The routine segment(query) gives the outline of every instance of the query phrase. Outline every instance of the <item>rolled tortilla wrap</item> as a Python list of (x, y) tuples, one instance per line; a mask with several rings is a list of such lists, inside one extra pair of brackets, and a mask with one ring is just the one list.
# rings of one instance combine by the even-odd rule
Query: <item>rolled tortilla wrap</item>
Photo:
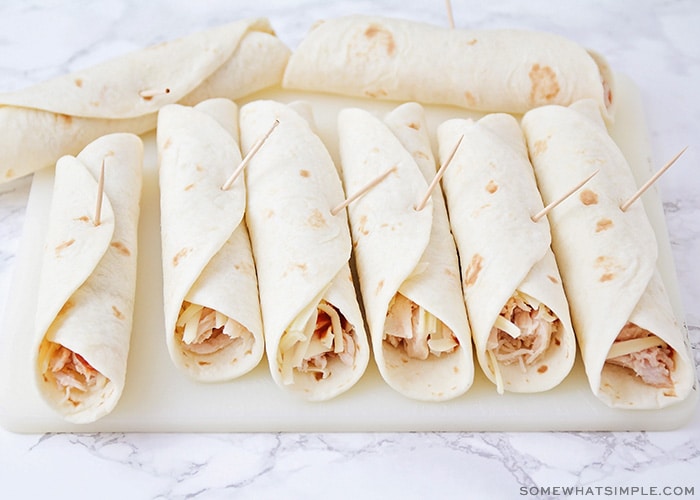
[(479, 364), (488, 378), (496, 384), (498, 392), (537, 392), (549, 390), (559, 384), (569, 373), (575, 360), (576, 344), (568, 306), (558, 268), (551, 247), (550, 227), (545, 217), (536, 222), (531, 219), (543, 206), (528, 157), (524, 138), (516, 119), (507, 114), (491, 114), (477, 121), (456, 119), (445, 122), (438, 127), (440, 156), (444, 159), (463, 134), (464, 139), (443, 177), (443, 182), (452, 229), (456, 240), (462, 267), (462, 284)]
[(86, 144), (102, 135), (113, 132), (143, 133), (155, 128), (157, 111), (168, 103), (194, 104), (210, 97), (237, 98), (279, 83), (289, 55), (289, 49), (276, 37), (266, 19), (254, 19), (235, 22), (141, 50), (75, 73), (62, 76), (16, 92), (0, 94), (0, 182), (5, 182), (53, 164), (64, 154), (77, 154)]
[(166, 341), (173, 363), (198, 381), (213, 382), (233, 379), (253, 369), (263, 357), (264, 345), (255, 267), (244, 217), (246, 198), (244, 177), (240, 176), (228, 190), (221, 189), (241, 161), (238, 139), (238, 108), (231, 100), (220, 98), (204, 101), (193, 108), (175, 104), (164, 107), (158, 115), (157, 141), (160, 162), (159, 167), (164, 305)]
[(340, 152), (346, 192), (350, 195), (384, 172), (395, 167), (395, 172), (348, 207), (357, 270), (375, 359), (383, 378), (393, 389), (410, 398), (429, 401), (440, 401), (458, 397), (472, 386), (474, 372), (470, 331), (460, 287), (459, 264), (440, 190), (435, 191), (425, 208), (419, 211), (414, 208), (423, 197), (436, 171), (422, 107), (414, 102), (397, 107), (382, 121), (365, 110), (350, 108), (342, 110), (338, 119)]
[(365, 371), (369, 358), (369, 347), (349, 267), (351, 240), (345, 210), (333, 216), (330, 211), (344, 200), (340, 179), (328, 151), (304, 118), (288, 106), (272, 101), (254, 101), (241, 108), (240, 120), (242, 149), (244, 153), (279, 119), (278, 126), (246, 167), (248, 202), (246, 217), (257, 267), (267, 356), (272, 377), (279, 386), (308, 400), (317, 401), (330, 399), (351, 388)]
[[(88, 145), (77, 157), (63, 156), (56, 165), (55, 182), (37, 300), (35, 358), (37, 381), (41, 396), (55, 411), (68, 421), (75, 423), (92, 422), (110, 413), (118, 402), (124, 387), (132, 323), (136, 277), (137, 239), (143, 148), (140, 138), (131, 134), (112, 134), (101, 138)], [(104, 192), (99, 226), (94, 224), (100, 169), (104, 159), (105, 163)]]
[(587, 176), (596, 168), (601, 170), (583, 189), (550, 212), (554, 250), (559, 263), (589, 383), (594, 394), (611, 407), (642, 409), (661, 408), (683, 400), (691, 392), (695, 377), (683, 329), (675, 318), (657, 268), (658, 249), (655, 235), (641, 203), (634, 203), (624, 213), (619, 206), (636, 192), (637, 187), (629, 165), (609, 134), (593, 102), (585, 100), (568, 107), (548, 106), (526, 114), (522, 122), (539, 187), (545, 202), (555, 199), (573, 182)]
[(349, 16), (317, 22), (292, 55), (286, 68), (283, 81), (283, 87), (371, 98), (451, 105), (482, 111), (520, 113), (544, 104), (569, 104), (581, 98), (593, 98), (607, 117), (612, 118), (613, 88), (612, 74), (603, 58), (556, 34), (517, 30), (472, 30), (450, 29), (413, 21), (367, 16)]

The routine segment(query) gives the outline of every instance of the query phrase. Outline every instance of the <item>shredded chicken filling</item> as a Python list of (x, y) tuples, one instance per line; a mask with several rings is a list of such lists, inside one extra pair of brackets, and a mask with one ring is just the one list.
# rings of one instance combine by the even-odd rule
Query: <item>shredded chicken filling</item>
[(632, 323), (628, 322), (619, 333), (609, 352), (606, 362), (630, 370), (642, 379), (644, 383), (657, 388), (670, 388), (674, 386), (671, 374), (675, 367), (674, 350), (654, 334)]
[(42, 375), (47, 382), (53, 380), (59, 391), (65, 394), (60, 403), (69, 402), (77, 406), (88, 392), (105, 384), (107, 379), (87, 362), (82, 356), (59, 344), (51, 342), (43, 358)]
[(335, 359), (350, 367), (353, 363), (356, 347), (354, 336), (354, 328), (336, 308), (322, 299), (319, 304), (308, 315), (303, 313), (285, 332), (280, 341), (279, 351), (280, 355), (283, 383), (291, 385), (294, 381), (294, 372), (312, 373), (318, 381), (327, 378), (331, 375), (331, 362)]
[(535, 299), (521, 292), (517, 291), (503, 307), (489, 335), (486, 348), (491, 351), (497, 362), (506, 365), (518, 363), (523, 372), (527, 372), (527, 367), (535, 364), (542, 355), (546, 352), (553, 340), (559, 333), (561, 322), (548, 307)]
[(436, 356), (452, 352), (459, 344), (452, 331), (434, 316), (425, 309), (398, 292), (393, 298), (389, 306), (385, 325), (384, 340), (394, 347), (403, 349), (410, 358), (425, 360), (431, 355)]
[(253, 334), (239, 323), (218, 311), (201, 305), (183, 301), (175, 330), (176, 336), (181, 339), (187, 351), (197, 355), (207, 355), (215, 353), (229, 346), (235, 342), (241, 340), (248, 342), (253, 342)]

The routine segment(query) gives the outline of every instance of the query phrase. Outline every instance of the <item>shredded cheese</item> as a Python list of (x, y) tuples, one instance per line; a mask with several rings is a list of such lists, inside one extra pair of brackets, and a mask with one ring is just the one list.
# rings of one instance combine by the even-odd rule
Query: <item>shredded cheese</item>
[(504, 316), (498, 315), (493, 326), (503, 331), (509, 335), (513, 338), (517, 338), (521, 335), (521, 331), (519, 327), (510, 321), (503, 317)]
[(190, 303), (185, 309), (185, 310), (181, 312), (176, 323), (176, 326), (183, 326), (191, 319), (196, 315), (199, 317), (199, 314), (203, 308), (203, 306), (194, 303)]
[(504, 387), (503, 378), (495, 355), (492, 349), (488, 349), (486, 353), (489, 359), (490, 364), (494, 374), (498, 395), (504, 395)]
[(342, 332), (342, 328), (339, 315), (335, 309), (327, 304), (323, 303), (319, 303), (318, 309), (324, 312), (329, 316), (331, 320), (334, 345), (334, 352), (339, 353), (344, 351), (344, 344)]
[(646, 349), (654, 347), (666, 347), (667, 344), (658, 337), (654, 335), (652, 336), (627, 340), (613, 343), (605, 359), (609, 359), (645, 350)]

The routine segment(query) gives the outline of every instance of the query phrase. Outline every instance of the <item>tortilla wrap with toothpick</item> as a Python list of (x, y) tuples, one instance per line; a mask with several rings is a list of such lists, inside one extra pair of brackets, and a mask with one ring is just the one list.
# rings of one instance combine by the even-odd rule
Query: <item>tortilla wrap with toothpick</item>
[(0, 94), (0, 184), (54, 164), (60, 156), (78, 153), (86, 144), (100, 136), (114, 132), (144, 133), (155, 128), (157, 111), (166, 104), (175, 103), (191, 105), (212, 97), (235, 99), (279, 83), (290, 51), (275, 35), (267, 19), (250, 19), (236, 22), (196, 33), (183, 38), (149, 47), (74, 73), (61, 76), (15, 92)]
[(541, 392), (555, 387), (569, 374), (575, 361), (576, 343), (567, 302), (552, 248), (549, 225), (545, 217), (534, 223), (531, 217), (540, 211), (543, 206), (528, 157), (524, 138), (516, 119), (507, 114), (489, 114), (477, 121), (456, 119), (446, 121), (438, 127), (440, 157), (444, 159), (461, 135), (465, 138), (442, 179), (451, 223), (461, 260), (463, 289), (479, 364), (488, 378), (496, 384), (498, 392)]
[(394, 168), (394, 172), (348, 207), (355, 252), (356, 265), (375, 359), (384, 380), (393, 388), (407, 397), (428, 401), (445, 401), (465, 393), (472, 385), (474, 372), (469, 325), (461, 292), (457, 254), (439, 187), (422, 210), (415, 208), (425, 194), (436, 171), (423, 110), (418, 103), (407, 103), (395, 109), (382, 120), (361, 109), (347, 108), (341, 111), (338, 118), (340, 155), (346, 192), (353, 193), (387, 170)]
[(171, 358), (176, 365), (195, 380), (209, 382), (230, 380), (250, 371), (261, 361), (264, 345), (255, 267), (244, 217), (246, 201), (245, 182), (242, 174), (226, 191), (222, 187), (242, 159), (238, 143), (238, 106), (228, 99), (218, 98), (204, 101), (193, 108), (177, 104), (167, 105), (159, 112), (157, 134), (159, 165), (164, 306), (166, 341)]
[(479, 111), (521, 113), (544, 104), (568, 104), (583, 98), (593, 98), (607, 118), (612, 119), (614, 98), (613, 75), (603, 58), (564, 37), (549, 33), (520, 30), (477, 30), (455, 29), (406, 20), (355, 15), (320, 21), (313, 26), (292, 55), (284, 73), (283, 86), (289, 88), (371, 98), (458, 106)]
[(311, 401), (328, 400), (351, 388), (364, 373), (369, 359), (369, 347), (350, 270), (351, 240), (345, 210), (333, 216), (330, 211), (344, 200), (343, 188), (335, 166), (325, 146), (305, 118), (291, 107), (272, 101), (254, 101), (241, 107), (240, 120), (242, 150), (245, 154), (277, 119), (279, 124), (258, 152), (251, 158), (246, 170), (248, 205), (246, 216), (257, 267), (267, 356), (273, 380), (282, 388)]
[(634, 203), (624, 213), (619, 207), (638, 190), (629, 165), (609, 134), (594, 102), (584, 100), (568, 107), (548, 106), (526, 113), (522, 122), (539, 188), (545, 202), (556, 199), (572, 179), (584, 177), (598, 167), (601, 172), (577, 194), (550, 211), (554, 250), (559, 263), (588, 380), (594, 394), (611, 407), (638, 409), (662, 408), (687, 398), (695, 383), (695, 375), (683, 326), (675, 318), (657, 267), (658, 248), (654, 232), (641, 203)]
[[(141, 140), (133, 134), (111, 134), (92, 142), (76, 157), (65, 156), (56, 165), (55, 181), (37, 301), (35, 355), (37, 381), (42, 398), (66, 420), (75, 423), (92, 422), (110, 413), (118, 402), (124, 387), (131, 333), (136, 277), (137, 241), (143, 148)], [(94, 224), (100, 168), (104, 160), (106, 165), (100, 224)]]

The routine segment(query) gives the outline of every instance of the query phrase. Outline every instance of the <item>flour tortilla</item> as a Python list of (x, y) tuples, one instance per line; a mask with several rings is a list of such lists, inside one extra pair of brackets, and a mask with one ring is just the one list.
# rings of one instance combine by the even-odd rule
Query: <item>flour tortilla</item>
[[(464, 139), (443, 177), (443, 183), (452, 227), (461, 260), (463, 289), (479, 363), (486, 376), (501, 390), (516, 392), (541, 392), (555, 387), (569, 374), (575, 360), (576, 343), (561, 279), (550, 244), (550, 229), (546, 217), (535, 222), (530, 218), (543, 208), (521, 130), (515, 118), (505, 114), (490, 114), (477, 121), (456, 119), (442, 123), (438, 129), (440, 156), (444, 160), (463, 134)], [(553, 338), (546, 351), (533, 362), (523, 367), (518, 363), (498, 363), (488, 354), (487, 342), (499, 314), (507, 302), (517, 292), (533, 298), (547, 306), (560, 321), (560, 332), (557, 338)]]
[[(55, 182), (37, 300), (35, 355), (34, 363), (40, 395), (55, 411), (68, 421), (75, 423), (92, 422), (110, 413), (118, 402), (124, 387), (132, 323), (136, 277), (137, 241), (143, 148), (140, 138), (131, 134), (113, 134), (101, 138), (87, 146), (77, 157), (64, 156), (57, 164)], [(45, 368), (52, 349), (60, 345), (80, 356), (100, 374), (98, 382), (93, 388), (75, 393), (69, 401)], [(94, 219), (99, 173), (103, 158), (105, 162), (104, 194), (100, 225), (94, 226)]]
[[(330, 399), (351, 388), (364, 373), (369, 359), (369, 348), (349, 266), (351, 242), (345, 210), (333, 216), (330, 211), (344, 200), (344, 194), (336, 168), (324, 145), (305, 119), (290, 107), (274, 101), (254, 101), (243, 106), (240, 113), (241, 143), (244, 154), (267, 132), (276, 119), (281, 121), (245, 169), (248, 194), (247, 220), (257, 267), (267, 356), (272, 377), (280, 387), (307, 400), (317, 401)], [(322, 301), (334, 306), (352, 326), (355, 348), (351, 363), (347, 364), (336, 358), (330, 360), (328, 376), (318, 379), (314, 373), (294, 369), (291, 380), (284, 375), (286, 366), (283, 358), (285, 337), (294, 325), (316, 311)]]
[[(440, 188), (435, 191), (424, 209), (417, 212), (414, 208), (422, 198), (436, 172), (435, 160), (432, 154), (423, 109), (418, 103), (407, 103), (396, 108), (382, 120), (361, 109), (348, 108), (341, 111), (338, 118), (340, 155), (346, 191), (349, 195), (394, 166), (397, 170), (375, 187), (350, 205), (348, 209), (355, 249), (355, 260), (375, 359), (384, 380), (393, 388), (409, 398), (428, 401), (442, 401), (454, 398), (466, 392), (472, 385), (474, 372), (470, 331), (460, 287), (458, 258)], [(395, 346), (386, 338), (390, 306), (397, 293), (434, 316), (452, 331), (458, 344), (451, 352), (431, 353), (424, 359), (410, 355), (402, 345)], [(413, 324), (413, 336), (417, 335)]]
[[(261, 361), (264, 345), (255, 267), (244, 217), (246, 198), (244, 177), (240, 176), (228, 190), (220, 189), (242, 160), (238, 143), (238, 107), (228, 99), (218, 98), (204, 101), (193, 108), (177, 104), (166, 105), (159, 113), (157, 135), (161, 205), (161, 220), (164, 304), (166, 340), (172, 362), (195, 380), (209, 382), (230, 380), (250, 371)], [(235, 322), (235, 340), (216, 350), (198, 347), (198, 343), (184, 342), (182, 334), (176, 334), (176, 327), (184, 301), (216, 311)], [(216, 337), (209, 340), (209, 345), (217, 341)]]
[(413, 21), (356, 15), (322, 21), (315, 24), (292, 55), (285, 71), (283, 87), (380, 99), (451, 105), (480, 111), (518, 113), (545, 104), (568, 104), (583, 98), (593, 98), (608, 120), (613, 118), (614, 89), (612, 73), (603, 58), (558, 35), (524, 30), (473, 30), (451, 29)]
[[(177, 102), (190, 105), (211, 97), (225, 97), (235, 99), (279, 83), (290, 51), (274, 34), (267, 19), (252, 19), (235, 22), (147, 48), (87, 69), (53, 79), (16, 92), (0, 94), (0, 182), (5, 182), (54, 164), (59, 157), (68, 154), (75, 154), (93, 139), (112, 132), (127, 132), (141, 134), (155, 128), (157, 111), (164, 105)], [(141, 97), (138, 92), (169, 89), (167, 94)]]
[[(573, 182), (586, 177), (596, 168), (601, 170), (583, 189), (550, 212), (554, 250), (559, 263), (589, 383), (594, 394), (611, 407), (638, 409), (662, 408), (685, 399), (693, 388), (695, 376), (683, 326), (675, 318), (657, 268), (658, 247), (652, 227), (640, 202), (633, 203), (625, 213), (618, 207), (638, 190), (631, 171), (624, 157), (609, 135), (594, 103), (585, 99), (569, 107), (549, 106), (526, 113), (522, 122), (539, 187), (546, 203), (560, 196)], [(657, 388), (645, 383), (630, 370), (612, 366), (605, 362), (610, 348), (620, 331), (629, 321), (657, 335), (674, 350), (675, 369), (671, 373), (674, 389)]]

